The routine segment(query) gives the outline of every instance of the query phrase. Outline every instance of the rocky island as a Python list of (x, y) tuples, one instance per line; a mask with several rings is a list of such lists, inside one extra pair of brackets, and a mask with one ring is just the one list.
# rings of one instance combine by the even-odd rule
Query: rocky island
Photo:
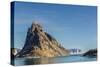
[(97, 49), (92, 49), (90, 50), (89, 50), (83, 54), (83, 56), (92, 57), (97, 57)]
[(41, 25), (37, 23), (35, 23), (33, 22), (30, 28), (28, 28), (26, 39), (24, 46), (20, 52), (15, 56), (18, 57), (54, 57), (61, 56), (65, 56), (69, 55), (69, 54), (68, 50), (61, 46), (62, 45), (58, 43), (56, 39), (46, 32), (45, 33)]

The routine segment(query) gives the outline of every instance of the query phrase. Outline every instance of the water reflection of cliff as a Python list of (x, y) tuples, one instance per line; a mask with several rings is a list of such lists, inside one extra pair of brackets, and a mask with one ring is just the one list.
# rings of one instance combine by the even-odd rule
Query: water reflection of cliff
[(51, 58), (39, 58), (37, 59), (25, 59), (25, 65), (36, 64), (48, 64), (49, 62), (49, 64), (54, 62), (53, 58), (51, 61)]

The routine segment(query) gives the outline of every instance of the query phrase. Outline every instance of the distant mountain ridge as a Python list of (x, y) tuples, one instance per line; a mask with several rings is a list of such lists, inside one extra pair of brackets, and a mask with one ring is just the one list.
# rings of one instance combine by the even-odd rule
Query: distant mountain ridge
[(31, 27), (29, 28), (28, 29), (26, 39), (25, 44), (23, 48), (17, 55), (17, 57), (52, 57), (63, 56), (67, 56), (69, 54), (68, 50), (61, 46), (56, 40), (56, 39), (46, 32), (44, 32), (42, 26), (41, 25), (36, 23), (32, 23)]

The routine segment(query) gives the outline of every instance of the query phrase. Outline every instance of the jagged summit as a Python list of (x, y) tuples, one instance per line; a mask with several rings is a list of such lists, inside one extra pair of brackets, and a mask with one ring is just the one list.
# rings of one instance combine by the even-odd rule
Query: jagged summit
[(56, 40), (56, 39), (46, 32), (43, 31), (43, 27), (38, 23), (32, 23), (31, 27), (29, 28), (28, 29), (26, 39), (25, 44), (23, 48), (17, 55), (19, 57), (24, 57), (22, 56), (26, 57), (30, 57), (28, 56), (35, 57), (50, 57), (63, 56), (68, 55), (68, 51), (59, 44)]
[(33, 31), (36, 30), (41, 31), (42, 29), (42, 27), (39, 23), (33, 22), (31, 26), (31, 30)]

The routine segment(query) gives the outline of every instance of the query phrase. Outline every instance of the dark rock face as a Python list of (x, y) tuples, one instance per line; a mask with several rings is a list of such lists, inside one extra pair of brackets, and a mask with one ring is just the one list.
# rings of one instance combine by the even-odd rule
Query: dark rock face
[(55, 38), (54, 38), (49, 34), (48, 33), (43, 31), (42, 26), (39, 24), (33, 23), (29, 29), (28, 28), (26, 39), (25, 44), (23, 48), (17, 55), (17, 57), (52, 57), (61, 56), (65, 56), (69, 54), (68, 50), (67, 50), (58, 43)]
[(83, 56), (93, 57), (97, 56), (97, 49), (92, 49), (83, 54)]

